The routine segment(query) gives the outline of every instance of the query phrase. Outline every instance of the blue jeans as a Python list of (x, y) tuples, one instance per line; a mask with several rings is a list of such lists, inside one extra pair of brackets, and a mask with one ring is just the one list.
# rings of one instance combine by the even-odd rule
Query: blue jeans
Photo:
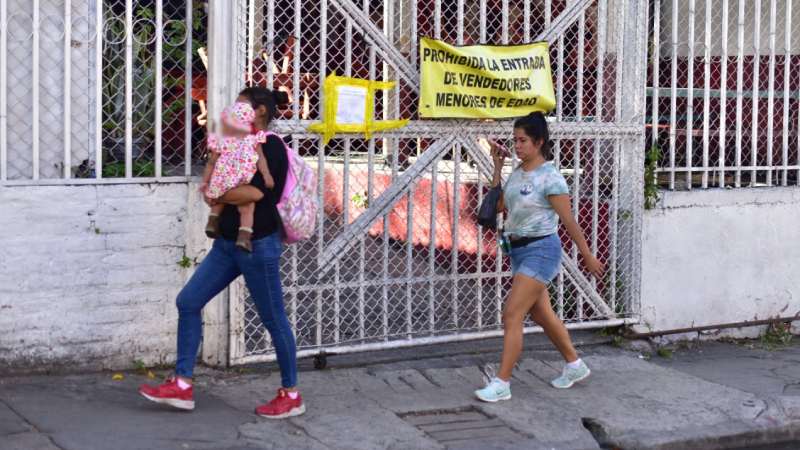
[(219, 238), (214, 241), (212, 248), (177, 297), (178, 320), (176, 375), (186, 377), (192, 376), (202, 332), (201, 312), (203, 307), (238, 276), (243, 275), (247, 286), (262, 321), (270, 334), (280, 368), (283, 388), (291, 388), (297, 384), (296, 348), (295, 339), (285, 312), (279, 267), (282, 244), (280, 232), (252, 241), (253, 253), (248, 253), (236, 248), (235, 242)]

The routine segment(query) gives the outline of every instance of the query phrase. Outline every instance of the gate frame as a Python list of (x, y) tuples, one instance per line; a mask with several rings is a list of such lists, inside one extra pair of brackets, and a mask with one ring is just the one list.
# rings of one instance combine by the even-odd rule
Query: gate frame
[[(641, 271), (641, 240), (643, 201), (645, 91), (647, 67), (647, 27), (649, 2), (630, 0), (613, 0), (612, 4), (622, 9), (622, 46), (616, 51), (625, 51), (619, 67), (616, 115), (612, 124), (556, 122), (551, 125), (552, 138), (565, 138), (584, 135), (609, 135), (617, 139), (613, 146), (619, 146), (619, 171), (637, 181), (620, 185), (629, 189), (634, 203), (633, 232), (626, 238), (631, 240), (630, 266), (626, 269), (631, 281), (631, 292), (627, 293), (632, 309), (632, 317), (569, 323), (568, 329), (586, 329), (636, 324), (639, 316)], [(227, 2), (210, 2), (209, 17), (209, 116), (215, 118), (226, 99), (235, 97), (240, 75), (237, 69), (246, 66), (237, 47), (237, 36), (249, 25), (238, 20), (237, 12), (248, 5), (252, 8), (252, 0), (234, 0)], [(203, 345), (203, 360), (212, 365), (232, 365), (275, 360), (275, 354), (246, 356), (244, 334), (244, 303), (231, 300), (244, 298), (241, 282), (234, 282), (231, 287), (219, 295), (214, 305), (203, 310), (206, 329)], [(495, 330), (400, 339), (362, 344), (328, 346), (297, 351), (298, 357), (395, 348), (502, 336), (503, 330)], [(434, 138), (439, 138), (454, 126), (469, 123), (473, 134), (492, 134), (491, 130), (508, 132), (509, 121), (487, 124), (470, 121), (424, 121), (416, 120), (404, 129), (384, 134), (388, 136), (418, 135), (421, 127)], [(570, 26), (578, 13), (594, 0), (569, 1), (567, 8), (542, 34), (544, 38), (551, 38)], [(276, 132), (300, 137), (317, 136), (305, 130), (310, 121), (276, 121), (273, 126)], [(482, 173), (489, 167), (488, 157), (471, 151)], [(353, 3), (349, 0), (328, 0), (346, 14)], [(419, 74), (403, 71), (404, 58), (396, 61), (400, 75), (411, 81)], [(385, 48), (377, 40), (372, 41), (376, 48), (386, 52), (388, 60), (395, 47)], [(524, 328), (525, 333), (543, 331), (538, 325)], [(462, 138), (455, 138), (465, 148), (472, 146)], [(620, 108), (623, 97), (631, 107)], [(368, 30), (362, 34), (370, 41)], [(628, 48), (632, 56), (627, 58)]]

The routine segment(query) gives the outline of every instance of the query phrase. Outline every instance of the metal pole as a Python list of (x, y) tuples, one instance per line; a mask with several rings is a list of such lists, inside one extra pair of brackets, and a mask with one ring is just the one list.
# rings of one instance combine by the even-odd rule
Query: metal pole
[(39, 180), (39, 151), (40, 129), (39, 121), (40, 117), (40, 101), (39, 97), (40, 81), (40, 59), (39, 55), (40, 39), (40, 4), (39, 0), (34, 0), (33, 5), (33, 28), (32, 71), (32, 172), (32, 180)]
[[(156, 22), (155, 39), (156, 39), (155, 66), (154, 70), (155, 74), (155, 97), (154, 102), (155, 110), (154, 119), (155, 155), (155, 177), (160, 178), (162, 174), (162, 116), (163, 94), (163, 75), (162, 70), (163, 48), (163, 0), (156, 0), (155, 7)], [(191, 126), (190, 123), (185, 126)]]
[[(193, 27), (193, 5), (192, 0), (187, 0), (186, 7), (186, 47), (184, 89), (185, 102), (184, 123), (184, 176), (191, 176), (192, 156), (192, 130), (193, 126), (192, 117), (192, 110), (191, 106), (192, 102), (191, 89), (193, 79), (192, 66), (193, 55), (192, 51), (193, 45), (192, 33)], [(219, 115), (221, 108), (211, 109), (210, 93), (211, 79), (209, 70), (209, 76), (207, 80), (207, 85), (208, 113), (211, 118), (216, 119)]]
[(64, 5), (64, 40), (63, 44), (64, 54), (64, 115), (63, 119), (64, 131), (63, 137), (64, 141), (63, 176), (66, 179), (71, 178), (71, 95), (71, 53), (72, 27), (71, 0), (65, 0)]
[(133, 175), (132, 170), (133, 166), (132, 155), (133, 133), (133, 18), (133, 11), (132, 0), (126, 0), (125, 19), (126, 38), (125, 39), (125, 179), (131, 179)]

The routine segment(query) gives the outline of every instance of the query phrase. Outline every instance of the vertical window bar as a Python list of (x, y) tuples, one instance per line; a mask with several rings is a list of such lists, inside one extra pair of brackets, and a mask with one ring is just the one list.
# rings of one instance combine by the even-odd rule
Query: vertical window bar
[(33, 5), (33, 29), (32, 70), (32, 163), (32, 180), (39, 180), (39, 141), (40, 127), (39, 123), (40, 113), (39, 95), (40, 73), (39, 51), (40, 41), (40, 0), (34, 0)]
[(652, 97), (651, 130), (651, 146), (657, 146), (659, 134), (659, 105), (660, 49), (660, 18), (661, 6), (659, 1), (656, 1), (653, 10), (653, 45), (652, 49), (653, 53), (652, 64)]
[(301, 50), (302, 28), (301, 18), (302, 10), (301, 0), (294, 0), (294, 39), (292, 81), (292, 117), (296, 122), (302, 119), (300, 111), (300, 73), (301, 69), (300, 62)]
[(501, 27), (502, 25), (502, 44), (509, 44), (509, 0), (502, 0), (502, 13), (501, 18), (502, 22)]
[(457, 45), (464, 45), (464, 0), (458, 0), (457, 3)]
[[(154, 118), (154, 129), (155, 147), (154, 149), (155, 169), (154, 173), (156, 178), (160, 178), (162, 174), (162, 118), (163, 96), (163, 74), (162, 70), (163, 62), (163, 0), (156, 0), (155, 5), (156, 32), (155, 35), (155, 56), (154, 105), (155, 109)], [(191, 123), (187, 123), (186, 126), (191, 126)]]
[(7, 42), (7, 18), (8, 14), (6, 1), (0, 1), (0, 24), (4, 24), (3, 30), (0, 30), (0, 182), (5, 182), (7, 179), (7, 133), (8, 129), (7, 120), (7, 96), (8, 92), (7, 85), (7, 59), (8, 57)]
[(769, 39), (768, 43), (769, 47), (768, 78), (767, 142), (767, 162), (768, 169), (766, 175), (766, 185), (772, 186), (773, 171), (774, 131), (775, 70), (775, 62), (776, 54), (775, 50), (776, 40), (776, 8), (777, 10), (776, 0), (770, 0), (769, 31)]
[(459, 324), (459, 303), (458, 305), (459, 291), (458, 279), (459, 271), (459, 228), (460, 206), (460, 187), (461, 145), (454, 145), (453, 164), (453, 192), (452, 215), (453, 219), (452, 224), (452, 238), (451, 267), (452, 287), (451, 296), (453, 323), (454, 328), (458, 328)]
[[(273, 89), (274, 83), (274, 79), (276, 64), (275, 55), (278, 50), (275, 44), (275, 1), (270, 0), (266, 2), (268, 7), (267, 22), (267, 46), (268, 53), (265, 61), (267, 77), (267, 86), (269, 89)], [(249, 61), (247, 65), (251, 65)]]
[[(708, 188), (709, 163), (710, 117), (711, 61), (711, 22), (712, 18), (711, 1), (705, 0), (705, 21), (704, 44), (704, 85), (703, 108), (703, 159), (702, 188)], [(725, 97), (721, 96), (721, 100)]]
[(192, 0), (187, 0), (186, 5), (186, 15), (185, 70), (184, 93), (185, 97), (184, 140), (184, 176), (191, 176), (192, 166), (192, 131), (193, 125), (192, 106), (192, 97), (191, 90), (193, 79), (192, 67), (193, 61), (193, 40), (192, 36), (193, 28), (193, 4)]
[(531, 15), (531, 0), (524, 0), (524, 8), (523, 13), (524, 19), (524, 39), (526, 43), (530, 42), (531, 38), (531, 25), (530, 21)]
[(744, 59), (743, 55), (744, 49), (744, 12), (745, 14), (744, 0), (739, 0), (738, 6), (737, 29), (737, 66), (736, 103), (736, 129), (735, 133), (736, 144), (735, 165), (736, 169), (735, 178), (735, 187), (741, 187), (741, 182), (742, 150), (743, 126), (742, 128), (743, 114), (743, 65)]
[(126, 38), (125, 41), (125, 178), (129, 179), (133, 177), (132, 168), (133, 164), (132, 159), (133, 129), (133, 51), (133, 43), (132, 39), (133, 35), (133, 13), (132, 0), (126, 0), (125, 21)]
[(435, 5), (434, 8), (434, 34), (436, 39), (441, 39), (441, 13), (442, 15), (441, 4), (442, 0), (434, 0)]
[(71, 53), (72, 27), (71, 0), (65, 0), (64, 5), (64, 40), (63, 44), (64, 52), (64, 114), (63, 120), (64, 134), (63, 178), (67, 179), (71, 178)]
[(685, 164), (686, 170), (686, 190), (692, 190), (693, 146), (694, 124), (694, 69), (695, 47), (695, 30), (696, 4), (695, 0), (689, 0), (688, 58), (687, 83), (686, 138)]
[(431, 279), (429, 283), (429, 331), (435, 332), (435, 285), (434, 280), (436, 276), (435, 266), (436, 266), (436, 231), (437, 195), (438, 169), (439, 160), (438, 157), (433, 163), (431, 171), (431, 196), (430, 227), (430, 233), (428, 269), (429, 275)]
[(414, 242), (413, 217), (414, 211), (413, 190), (413, 186), (410, 186), (407, 194), (406, 201), (407, 210), (406, 219), (406, 236), (405, 257), (406, 273), (405, 292), (405, 316), (407, 337), (410, 339), (413, 335), (412, 305), (413, 301), (412, 279), (414, 274), (413, 269), (413, 248)]
[(678, 42), (678, 31), (679, 33), (678, 23), (679, 11), (678, 4), (680, 0), (673, 0), (672, 5), (672, 25), (671, 42), (672, 50), (671, 73), (670, 116), (669, 141), (669, 161), (670, 166), (669, 181), (669, 190), (675, 190), (676, 158), (677, 116), (677, 80)]
[(728, 97), (727, 92), (728, 60), (728, 37), (729, 15), (729, 0), (723, 0), (722, 11), (722, 27), (721, 50), (721, 78), (720, 101), (719, 144), (719, 181), (718, 186), (723, 188), (726, 184), (725, 180), (726, 152), (726, 139), (727, 109)]
[(549, 27), (551, 25), (552, 19), (552, 0), (545, 0), (545, 27)]
[[(95, 163), (94, 167), (96, 179), (102, 179), (103, 163), (102, 155), (103, 151), (102, 145), (103, 135), (103, 94), (102, 90), (103, 82), (103, 35), (104, 31), (103, 26), (103, 1), (96, 1), (96, 15), (95, 30), (96, 34), (95, 51), (95, 122)], [(7, 3), (2, 2), (3, 6)]]
[[(320, 35), (319, 86), (323, 86), (326, 73), (328, 7), (327, 0), (320, 0)], [(325, 189), (324, 183), (325, 147), (321, 138), (318, 141), (318, 192), (320, 204), (323, 202)], [(321, 346), (322, 340), (322, 313), (323, 293), (321, 288), (317, 288), (317, 293), (316, 316), (316, 344)], [(318, 254), (322, 254), (324, 250), (324, 235), (325, 219), (324, 208), (319, 208), (318, 215), (318, 237), (317, 248)], [(319, 89), (319, 117), (324, 117), (324, 97), (323, 90)]]
[[(255, 7), (255, 0), (248, 0), (247, 27), (247, 59), (246, 63), (247, 71), (247, 75), (246, 86), (253, 86), (254, 75), (255, 45), (255, 24), (256, 20)], [(264, 62), (269, 64), (269, 60)]]
[(759, 86), (760, 82), (759, 78), (760, 60), (760, 40), (761, 12), (760, 1), (754, 1), (755, 8), (754, 19), (755, 23), (753, 36), (754, 40), (753, 71), (752, 94), (752, 116), (751, 129), (752, 133), (751, 146), (751, 172), (750, 187), (754, 186), (757, 182), (758, 151), (757, 147), (758, 141), (758, 121), (759, 111), (758, 107), (759, 99)]
[(487, 41), (487, 25), (486, 21), (487, 9), (487, 0), (480, 0), (480, 11), (479, 15), (480, 25), (480, 43), (484, 45)]
[(790, 100), (790, 72), (791, 52), (792, 0), (786, 0), (785, 20), (784, 63), (784, 79), (783, 120), (782, 143), (782, 163), (784, 167), (782, 171), (781, 182), (782, 186), (788, 186), (788, 169), (785, 167), (789, 165), (789, 155), (788, 151), (789, 145)]

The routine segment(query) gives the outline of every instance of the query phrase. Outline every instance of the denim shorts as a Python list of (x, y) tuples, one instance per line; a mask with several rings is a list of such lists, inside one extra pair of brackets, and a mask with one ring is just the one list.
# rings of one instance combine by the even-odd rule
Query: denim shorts
[(546, 237), (521, 247), (511, 249), (510, 254), (512, 272), (515, 276), (518, 273), (535, 279), (547, 285), (556, 277), (560, 269), (561, 256), (562, 252), (560, 239), (557, 233), (555, 233)]

